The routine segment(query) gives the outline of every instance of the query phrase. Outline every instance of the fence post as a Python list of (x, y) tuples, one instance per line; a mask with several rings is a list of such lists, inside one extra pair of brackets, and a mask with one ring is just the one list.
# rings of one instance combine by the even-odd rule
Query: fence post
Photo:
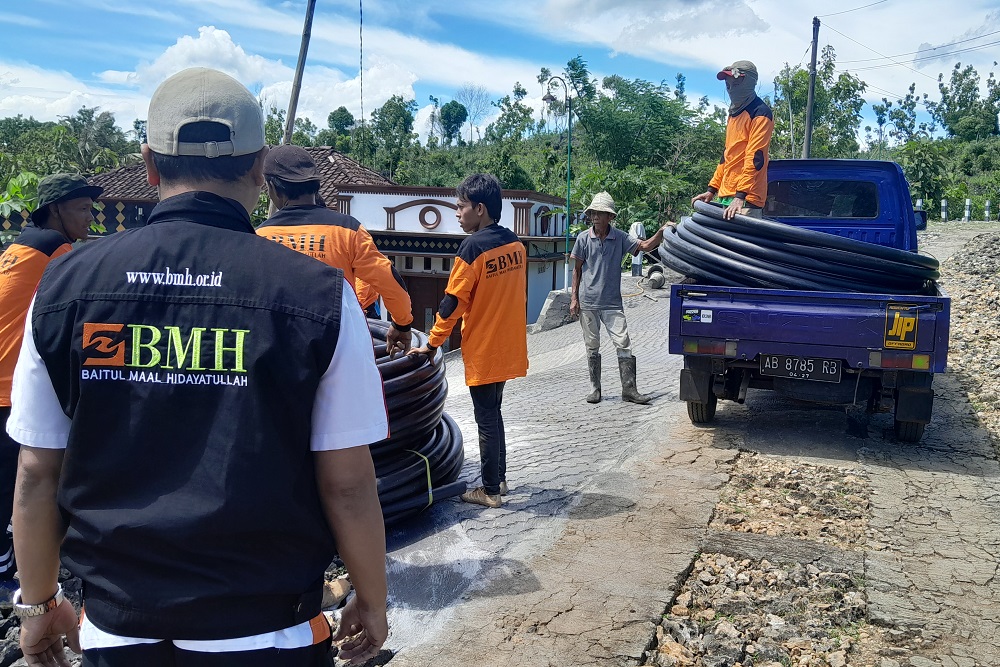
[(991, 204), (990, 200), (985, 200), (985, 211), (984, 218), (986, 222), (989, 222), (991, 218)]
[(941, 221), (943, 222), (947, 221), (948, 217), (948, 205), (946, 199), (941, 199)]
[(965, 201), (965, 205), (963, 217), (963, 221), (967, 222), (971, 221), (971, 199), (967, 198)]

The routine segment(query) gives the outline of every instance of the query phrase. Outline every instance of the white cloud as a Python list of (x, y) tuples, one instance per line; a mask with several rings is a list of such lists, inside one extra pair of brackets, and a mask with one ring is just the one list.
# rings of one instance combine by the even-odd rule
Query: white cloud
[(143, 96), (130, 92), (123, 92), (107, 88), (88, 86), (66, 72), (49, 70), (22, 63), (0, 61), (0, 116), (17, 115), (32, 116), (40, 120), (56, 120), (59, 116), (75, 114), (81, 106), (97, 107), (114, 113), (120, 125), (129, 128), (132, 119), (145, 117), (148, 101)]
[[(366, 23), (364, 34), (365, 67), (374, 62), (391, 62), (410, 71), (416, 81), (455, 89), (468, 80), (482, 82), (491, 92), (503, 94), (517, 81), (527, 84), (537, 75), (538, 67), (534, 62), (516, 57), (500, 57), (479, 53), (450, 44), (417, 37), (412, 34)], [(298, 54), (303, 18), (301, 10), (290, 13), (280, 11), (257, 0), (178, 0), (196, 9), (199, 13), (234, 30), (238, 27), (260, 31), (260, 39), (253, 44), (257, 50)], [(358, 19), (356, 13), (342, 14), (328, 7), (318, 10), (313, 22), (308, 61), (357, 70), (359, 59)], [(350, 6), (351, 13), (356, 9), (356, 5)]]
[[(296, 116), (311, 119), (321, 129), (326, 127), (328, 113), (344, 105), (359, 121), (362, 116), (360, 101), (361, 78), (357, 76), (346, 80), (339, 71), (328, 68), (307, 68), (304, 72)], [(408, 100), (414, 98), (413, 84), (417, 76), (393, 63), (380, 62), (367, 69), (364, 78), (365, 101), (364, 118), (370, 120), (371, 112), (383, 104), (394, 95), (399, 95)], [(290, 98), (292, 82), (290, 78), (263, 87), (259, 93), (267, 107), (273, 106), (286, 110)]]
[(187, 35), (181, 37), (152, 62), (140, 62), (134, 71), (127, 72), (110, 70), (101, 73), (98, 78), (105, 83), (126, 84), (148, 91), (153, 90), (160, 82), (179, 71), (191, 67), (211, 67), (227, 73), (249, 86), (264, 85), (285, 78), (291, 80), (293, 70), (279, 61), (272, 61), (257, 55), (248, 54), (241, 46), (235, 43), (228, 32), (212, 26), (204, 26), (199, 29), (197, 38)]

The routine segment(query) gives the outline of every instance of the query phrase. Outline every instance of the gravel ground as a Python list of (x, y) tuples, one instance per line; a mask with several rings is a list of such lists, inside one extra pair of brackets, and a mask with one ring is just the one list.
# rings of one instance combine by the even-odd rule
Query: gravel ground
[[(848, 665), (882, 667), (934, 665), (934, 643), (941, 638), (932, 631), (904, 630), (869, 623), (863, 579), (856, 571), (829, 569), (798, 563), (772, 563), (767, 558), (741, 559), (721, 553), (703, 553), (695, 560), (690, 573), (658, 628), (655, 645), (646, 655), (645, 664), (666, 667), (844, 667)], [(858, 553), (878, 546), (868, 527), (870, 487), (863, 471), (790, 461), (786, 458), (741, 452), (715, 511), (710, 529), (805, 541)], [(952, 297), (949, 372), (961, 375), (980, 424), (1000, 443), (1000, 231), (975, 236), (942, 264), (941, 288)], [(922, 242), (955, 242), (934, 229), (923, 234)]]

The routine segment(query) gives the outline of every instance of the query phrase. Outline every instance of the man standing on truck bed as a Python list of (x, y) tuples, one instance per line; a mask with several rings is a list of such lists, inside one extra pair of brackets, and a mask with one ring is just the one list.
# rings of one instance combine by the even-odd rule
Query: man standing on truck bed
[(377, 248), (370, 234), (357, 219), (329, 209), (316, 201), (320, 186), (320, 175), (310, 154), (303, 148), (293, 145), (283, 145), (271, 149), (264, 161), (264, 173), (270, 198), (278, 210), (256, 230), (259, 235), (313, 257), (342, 270), (349, 284), (356, 288), (355, 278), (360, 278), (372, 286), (383, 299), (392, 321), (386, 336), (387, 349), (391, 356), (395, 351), (405, 352), (410, 348), (412, 315), (410, 299), (401, 277), (388, 259)]
[(727, 122), (724, 152), (706, 191), (692, 198), (692, 205), (697, 201), (710, 202), (716, 197), (727, 207), (723, 217), (728, 220), (738, 213), (760, 218), (766, 200), (767, 190), (767, 171), (769, 147), (774, 125), (772, 110), (754, 91), (759, 77), (756, 66), (751, 61), (739, 60), (717, 73), (717, 79), (724, 80), (730, 101), (729, 117)]
[(623, 400), (639, 404), (648, 404), (651, 397), (639, 393), (636, 387), (636, 359), (632, 354), (621, 294), (621, 264), (626, 253), (648, 252), (658, 247), (664, 237), (662, 227), (649, 239), (641, 240), (614, 227), (611, 223), (616, 216), (615, 202), (608, 192), (596, 193), (585, 212), (593, 227), (578, 234), (572, 253), (575, 262), (570, 309), (571, 316), (579, 315), (584, 334), (592, 391), (587, 398), (587, 403), (601, 402), (601, 379), (600, 330), (602, 322), (616, 348), (623, 391)]

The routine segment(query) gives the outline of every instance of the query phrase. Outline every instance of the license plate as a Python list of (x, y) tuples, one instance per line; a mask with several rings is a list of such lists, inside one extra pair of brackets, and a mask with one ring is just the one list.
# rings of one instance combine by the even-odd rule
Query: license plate
[(765, 375), (824, 382), (839, 383), (841, 378), (841, 361), (833, 359), (823, 359), (778, 355), (760, 355), (760, 372)]

